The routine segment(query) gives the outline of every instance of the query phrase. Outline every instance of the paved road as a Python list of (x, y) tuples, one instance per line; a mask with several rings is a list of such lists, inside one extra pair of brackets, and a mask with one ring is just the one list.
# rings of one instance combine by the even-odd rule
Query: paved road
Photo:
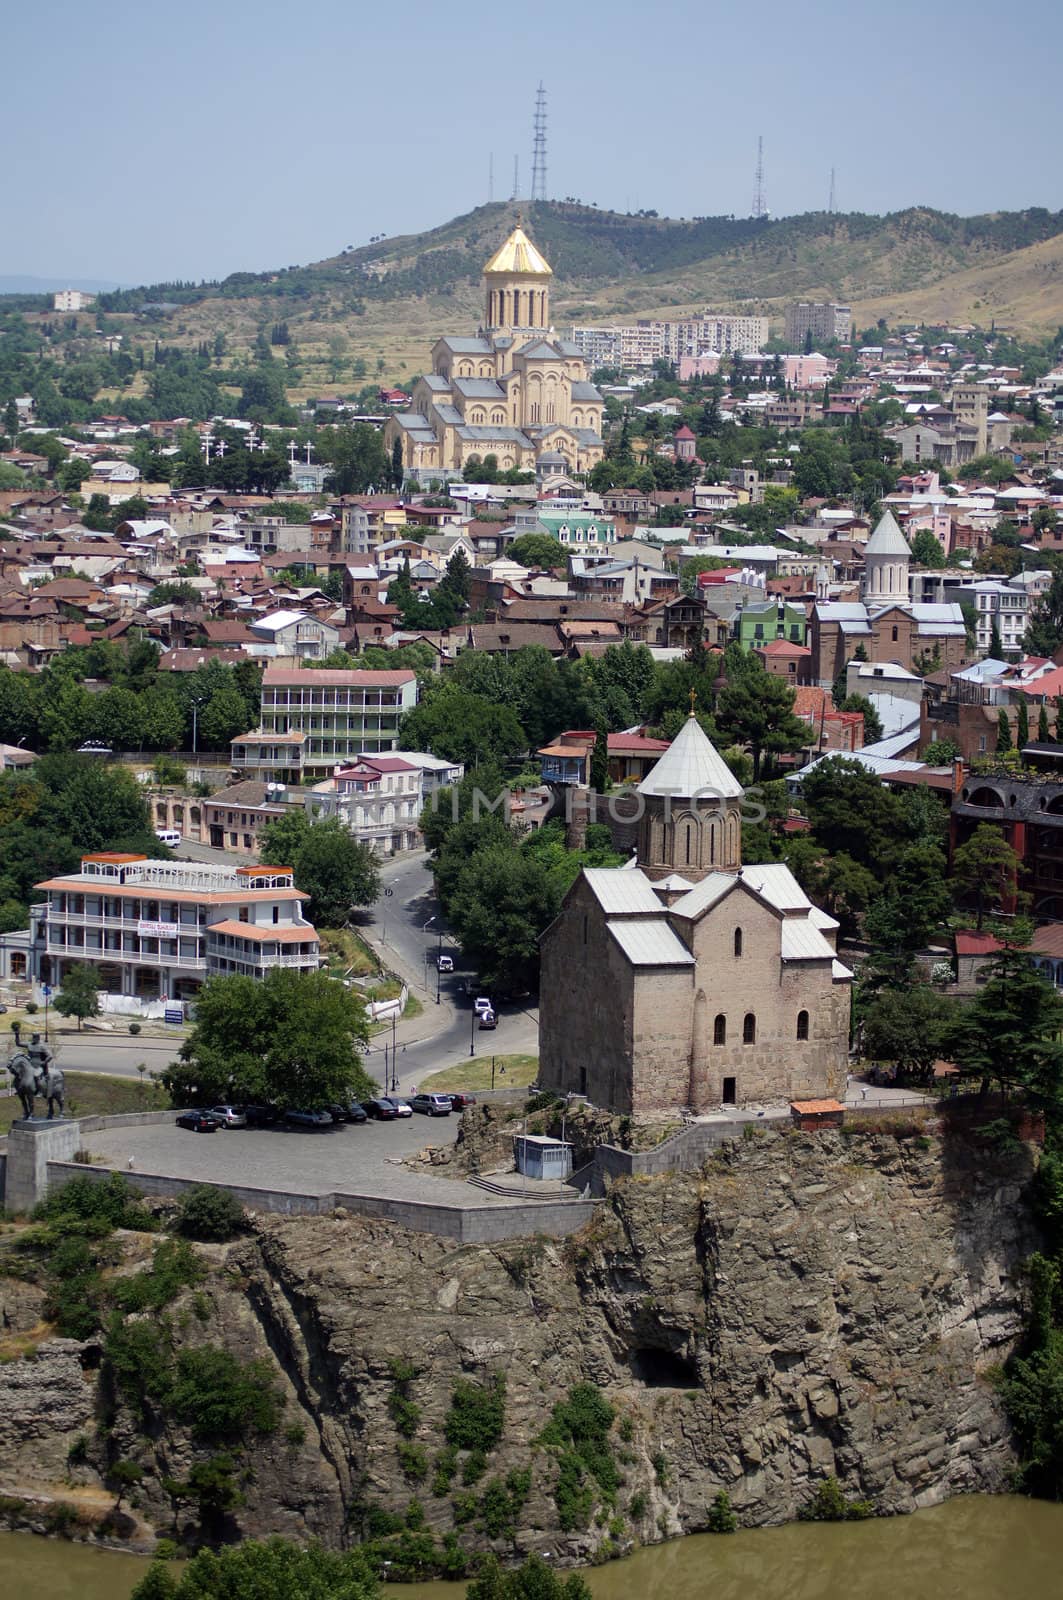
[(178, 1036), (171, 1042), (160, 1039), (131, 1038), (122, 1034), (114, 1038), (82, 1035), (81, 1039), (64, 1036), (52, 1041), (56, 1045), (59, 1064), (64, 1071), (97, 1073), (135, 1080), (139, 1078), (138, 1063), (146, 1063), (149, 1073), (160, 1073), (174, 1058), (181, 1042)]

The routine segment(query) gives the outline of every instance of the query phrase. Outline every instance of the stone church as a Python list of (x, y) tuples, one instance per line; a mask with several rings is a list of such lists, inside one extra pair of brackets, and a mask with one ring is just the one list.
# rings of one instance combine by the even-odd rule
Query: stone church
[(836, 958), (837, 921), (811, 903), (785, 864), (741, 864), (741, 788), (692, 713), (678, 736), (636, 790), (645, 806), (638, 825), (637, 866), (584, 870), (566, 895), (560, 914), (542, 937), (540, 1082), (545, 1089), (583, 1094), (595, 1105), (642, 1120), (674, 1115), (685, 1106), (701, 1113), (725, 1105), (766, 1104), (837, 1096), (845, 1087), (852, 973)]
[(416, 381), (409, 411), (390, 417), (385, 429), (385, 445), (390, 455), (396, 439), (401, 440), (404, 467), (421, 475), (461, 471), (471, 455), (495, 455), (500, 469), (534, 470), (543, 457), (571, 472), (585, 473), (602, 458), (602, 396), (590, 381), (586, 361), (577, 346), (557, 337), (550, 324), (549, 294), (552, 269), (519, 224), (484, 267), (484, 321), (475, 337), (441, 337), (432, 348), (433, 371)]

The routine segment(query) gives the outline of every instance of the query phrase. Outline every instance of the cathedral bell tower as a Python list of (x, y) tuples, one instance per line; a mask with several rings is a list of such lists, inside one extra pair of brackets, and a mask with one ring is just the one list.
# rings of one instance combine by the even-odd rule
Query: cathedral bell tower
[(706, 735), (692, 708), (683, 728), (637, 789), (645, 808), (638, 825), (637, 860), (646, 877), (658, 881), (676, 876), (691, 884), (715, 872), (737, 872), (741, 866), (741, 809), (742, 787)]
[(490, 336), (511, 338), (536, 334), (545, 335), (550, 328), (549, 289), (552, 269), (528, 237), (519, 218), (517, 226), (484, 267), (485, 305), (484, 332)]

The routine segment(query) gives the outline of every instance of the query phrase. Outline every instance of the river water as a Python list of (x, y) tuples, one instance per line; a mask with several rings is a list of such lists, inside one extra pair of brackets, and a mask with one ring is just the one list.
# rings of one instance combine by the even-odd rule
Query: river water
[[(910, 1516), (845, 1525), (794, 1525), (727, 1536), (696, 1535), (649, 1548), (586, 1574), (595, 1600), (1052, 1600), (1063, 1593), (1063, 1506), (1009, 1497), (968, 1497)], [(0, 1533), (0, 1597), (16, 1600), (126, 1600), (148, 1564), (142, 1559), (31, 1536)], [(465, 1583), (388, 1586), (386, 1600), (464, 1600)]]

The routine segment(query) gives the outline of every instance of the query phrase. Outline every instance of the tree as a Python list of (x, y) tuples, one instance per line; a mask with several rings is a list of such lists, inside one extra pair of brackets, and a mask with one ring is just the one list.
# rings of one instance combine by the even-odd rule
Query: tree
[(402, 436), (396, 436), (392, 447), (391, 466), (391, 487), (397, 491), (402, 488), (404, 479)]
[(996, 750), (997, 754), (1003, 754), (1012, 749), (1012, 738), (1010, 724), (1005, 707), (1001, 706), (998, 712), (998, 728), (996, 744)]
[(591, 760), (590, 785), (593, 790), (599, 793), (604, 792), (608, 786), (609, 780), (608, 755), (608, 740), (606, 727), (600, 724), (596, 730), (595, 742)]
[(1035, 965), (1026, 947), (1029, 930), (1017, 924), (999, 953), (982, 968), (986, 980), (975, 996), (956, 1016), (945, 1043), (960, 1068), (981, 1078), (984, 1090), (995, 1080), (1004, 1096), (1010, 1089), (1022, 1088), (1034, 1102), (1059, 1110), (1063, 1071), (1063, 998)]
[(530, 1554), (518, 1568), (503, 1569), (495, 1554), (488, 1554), (481, 1563), (476, 1578), (467, 1587), (465, 1600), (592, 1600), (591, 1591), (584, 1579), (577, 1573), (571, 1573), (564, 1577), (555, 1571), (539, 1556)]
[(213, 694), (198, 716), (198, 738), (201, 745), (209, 749), (224, 749), (236, 735), (247, 732), (253, 719), (249, 717), (246, 701), (235, 684), (225, 684)]
[(97, 967), (87, 964), (76, 964), (69, 967), (62, 981), (62, 986), (53, 999), (54, 1008), (61, 1016), (73, 1016), (77, 1017), (79, 1033), (85, 1018), (98, 1016), (100, 1011), (99, 1000), (100, 976)]
[(315, 820), (308, 817), (304, 809), (293, 809), (264, 828), (259, 857), (261, 863), (293, 868), (296, 887), (310, 895), (309, 920), (325, 927), (344, 927), (356, 907), (373, 904), (380, 894), (378, 862), (372, 849), (358, 841), (338, 817)]
[(939, 541), (929, 529), (921, 529), (911, 538), (910, 545), (913, 558), (918, 565), (931, 569), (940, 569), (946, 565), (945, 554)]
[(276, 966), (260, 981), (242, 975), (209, 977), (197, 995), (196, 1025), (180, 1049), (180, 1059), (163, 1072), (163, 1082), (178, 1103), (213, 1104), (230, 1100), (307, 1108), (365, 1097), (374, 1091), (356, 1051), (368, 1038), (362, 999), (324, 971), (305, 972)]
[(737, 646), (728, 646), (725, 662), (727, 682), (717, 697), (716, 717), (721, 730), (730, 741), (748, 747), (753, 759), (753, 781), (759, 781), (762, 755), (798, 751), (808, 740), (808, 726), (793, 714), (794, 690), (782, 679), (766, 671), (758, 656), (742, 652)]
[(448, 760), (459, 761), (471, 767), (482, 761), (506, 763), (523, 753), (528, 748), (528, 739), (511, 706), (493, 704), (450, 683), (444, 683), (428, 695), (403, 718), (400, 730), (404, 748), (424, 750)]
[(1017, 723), (1016, 746), (1020, 753), (1029, 742), (1029, 726), (1028, 705), (1024, 693), (1019, 700)]
[[(304, 1547), (277, 1537), (262, 1542), (247, 1540), (215, 1550), (202, 1550), (183, 1566), (176, 1580), (156, 1561), (134, 1591), (132, 1600), (295, 1600), (377, 1600), (380, 1591), (369, 1553), (360, 1548), (336, 1553), (313, 1544)], [(584, 1596), (575, 1592), (570, 1596), (559, 1587), (563, 1600), (584, 1600)], [(164, 1582), (160, 1589), (158, 1573), (162, 1572)]]
[(930, 741), (923, 751), (921, 759), (928, 765), (935, 766), (943, 766), (952, 764), (960, 755), (960, 748), (953, 741), (945, 739)]
[(961, 895), (975, 895), (977, 905), (977, 927), (981, 930), (987, 906), (1000, 901), (1013, 891), (1022, 865), (1020, 857), (1007, 842), (1002, 832), (990, 823), (981, 823), (974, 831), (969, 839), (954, 851), (952, 866), (953, 880)]
[(998, 624), (995, 617), (992, 624), (988, 653), (990, 659), (999, 661), (1003, 659), (1003, 646)]
[(934, 1065), (941, 1055), (952, 1010), (951, 1003), (927, 984), (919, 982), (906, 989), (884, 988), (872, 999), (863, 1016), (863, 1051), (874, 1060), (893, 1062), (901, 1074), (930, 1081)]
[(476, 966), (484, 983), (502, 993), (524, 993), (537, 985), (539, 956), (538, 938), (558, 912), (561, 897), (550, 881), (546, 868), (538, 861), (503, 843), (478, 850), (463, 868), (447, 904), (448, 916), (465, 954)]
[(143, 1480), (143, 1468), (136, 1462), (126, 1459), (121, 1459), (111, 1464), (106, 1473), (106, 1482), (116, 1493), (116, 1500), (112, 1511), (117, 1512), (127, 1494)]
[(566, 553), (558, 540), (548, 533), (532, 531), (518, 536), (506, 548), (506, 556), (526, 568), (539, 568), (550, 569), (566, 565)]
[(844, 712), (860, 712), (864, 719), (864, 744), (872, 744), (877, 742), (883, 738), (883, 726), (879, 715), (873, 704), (867, 697), (856, 694), (845, 696), (838, 709)]
[(57, 486), (65, 493), (78, 493), (83, 483), (92, 476), (92, 469), (89, 463), (81, 457), (75, 457), (70, 459), (61, 466), (56, 477)]
[(1052, 741), (1046, 702), (1042, 702), (1039, 709), (1037, 737), (1037, 742), (1043, 744)]

